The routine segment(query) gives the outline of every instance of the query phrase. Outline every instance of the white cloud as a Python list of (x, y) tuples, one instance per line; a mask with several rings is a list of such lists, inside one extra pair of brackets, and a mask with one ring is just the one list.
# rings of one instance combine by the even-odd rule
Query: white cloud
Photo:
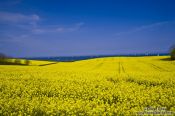
[(49, 25), (45, 26), (39, 26), (35, 28), (32, 29), (32, 32), (35, 34), (50, 33), (55, 33), (59, 32), (57, 33), (71, 32), (77, 31), (85, 24), (82, 22), (78, 23), (77, 23), (72, 26), (66, 27), (62, 27), (58, 25), (54, 26), (47, 26)]
[(9, 23), (32, 23), (36, 22), (40, 20), (40, 17), (38, 15), (34, 14), (30, 15), (26, 15), (19, 13), (4, 12), (0, 11), (0, 22), (6, 23), (4, 22)]
[(21, 0), (1, 0), (1, 4), (0, 5), (1, 7), (5, 7), (17, 5), (21, 3), (23, 1)]
[(133, 29), (128, 31), (121, 32), (115, 33), (115, 35), (120, 36), (121, 35), (130, 34), (138, 32), (149, 29), (152, 29), (166, 24), (174, 22), (175, 21), (169, 22), (170, 21), (165, 21), (163, 22), (159, 22), (148, 25), (144, 25)]
[(9, 26), (13, 27), (15, 26), (17, 30), (24, 30), (29, 32), (30, 33), (36, 34), (51, 33), (55, 33), (59, 32), (57, 33), (71, 32), (78, 31), (84, 24), (84, 22), (75, 23), (75, 24), (67, 26), (67, 25), (62, 26), (56, 25), (39, 25), (38, 23), (40, 20), (40, 16), (39, 16), (36, 14), (26, 15), (21, 13), (17, 13), (7, 12), (0, 11), (0, 23), (4, 24), (8, 24)]
[(76, 23), (73, 27), (67, 28), (67, 31), (76, 31), (80, 29), (85, 23), (83, 22), (78, 22), (80, 23)]

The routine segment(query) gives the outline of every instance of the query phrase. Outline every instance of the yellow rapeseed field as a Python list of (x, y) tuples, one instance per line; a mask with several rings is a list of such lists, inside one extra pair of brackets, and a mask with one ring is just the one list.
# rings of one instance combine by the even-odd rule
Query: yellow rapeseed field
[(100, 58), (71, 62), (57, 62), (31, 61), (30, 66), (16, 65), (0, 65), (0, 115), (20, 115), (24, 116), (29, 115), (37, 115), (35, 116), (44, 115), (96, 115), (120, 115), (124, 116), (137, 115), (152, 113), (163, 113), (169, 115), (174, 115), (175, 109), (175, 61), (170, 61), (167, 56), (151, 56), (147, 57), (118, 57)]

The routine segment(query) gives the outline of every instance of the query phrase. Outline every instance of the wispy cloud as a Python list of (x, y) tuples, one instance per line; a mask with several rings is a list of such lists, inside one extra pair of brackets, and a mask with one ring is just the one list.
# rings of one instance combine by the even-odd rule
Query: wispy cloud
[(80, 22), (69, 25), (60, 25), (54, 24), (56, 25), (51, 25), (40, 23), (42, 20), (42, 19), (39, 15), (35, 14), (30, 14), (28, 15), (20, 13), (8, 12), (4, 12), (0, 11), (0, 24), (2, 24), (0, 32), (1, 32), (0, 39), (0, 45), (3, 45), (3, 43), (19, 43), (32, 40), (33, 41), (37, 38), (39, 38), (36, 36), (43, 36), (46, 34), (51, 36), (58, 33), (66, 33), (73, 32), (77, 31), (83, 27), (85, 23), (84, 22)]
[(22, 1), (23, 0), (1, 0), (0, 5), (2, 7), (8, 7), (20, 4)]
[(85, 23), (83, 22), (78, 22), (80, 23), (76, 23), (74, 26), (67, 29), (69, 31), (76, 31), (80, 29)]
[(17, 43), (22, 42), (24, 42), (24, 39), (26, 41), (30, 36), (31, 35), (23, 34), (17, 36), (12, 34), (10, 35), (5, 35), (4, 40), (2, 37), (4, 36), (1, 36), (0, 42), (4, 43), (2, 42), (7, 42), (10, 43), (8, 42), (13, 43), (19, 42)]
[(36, 34), (48, 33), (52, 33), (59, 32), (59, 33), (70, 32), (78, 31), (85, 23), (83, 22), (78, 22), (80, 23), (75, 23), (74, 25), (66, 27), (57, 25), (53, 26), (45, 25), (47, 26), (39, 26), (35, 28), (32, 29), (32, 32)]
[(147, 25), (144, 25), (130, 30), (121, 32), (115, 33), (115, 35), (120, 36), (120, 35), (131, 34), (139, 32), (144, 30), (151, 29), (161, 26), (162, 26), (166, 24), (173, 23), (174, 21), (169, 22), (171, 21), (165, 21), (163, 22), (159, 22)]
[(68, 25), (63, 26), (57, 25), (39, 25), (38, 23), (40, 20), (41, 19), (39, 15), (35, 14), (27, 15), (20, 13), (4, 12), (0, 11), (0, 23), (5, 24), (11, 25), (12, 26), (16, 26), (18, 28), (25, 30), (27, 30), (33, 33), (34, 34), (50, 33), (57, 32), (72, 32), (77, 31), (86, 23), (82, 22), (79, 22), (68, 26)]
[(0, 22), (3, 23), (32, 23), (36, 22), (40, 20), (40, 18), (37, 14), (27, 15), (26, 15), (19, 13), (4, 12), (0, 11)]

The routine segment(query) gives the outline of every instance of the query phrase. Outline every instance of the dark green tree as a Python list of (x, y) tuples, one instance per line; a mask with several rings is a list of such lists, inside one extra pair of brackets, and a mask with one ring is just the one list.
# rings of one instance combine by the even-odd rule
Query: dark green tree
[(30, 65), (30, 61), (29, 60), (25, 60), (25, 65)]
[(22, 64), (20, 59), (15, 59), (15, 64), (20, 65), (18, 64)]
[(175, 45), (171, 50), (171, 54), (170, 52), (171, 58), (173, 60), (175, 60)]

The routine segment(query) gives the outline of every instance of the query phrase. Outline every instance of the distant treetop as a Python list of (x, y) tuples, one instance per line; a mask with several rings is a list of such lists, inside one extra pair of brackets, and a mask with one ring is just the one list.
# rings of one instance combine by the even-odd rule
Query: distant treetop
[(174, 60), (175, 60), (175, 45), (173, 45), (170, 50), (171, 59)]

